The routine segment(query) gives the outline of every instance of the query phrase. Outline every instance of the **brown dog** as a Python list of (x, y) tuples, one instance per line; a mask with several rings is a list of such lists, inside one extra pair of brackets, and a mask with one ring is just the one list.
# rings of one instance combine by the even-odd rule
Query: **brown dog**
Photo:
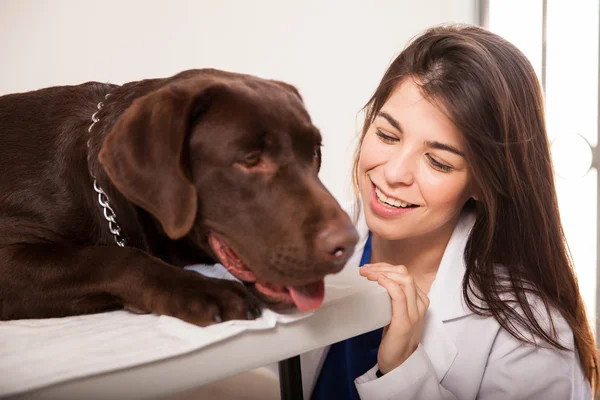
[[(323, 276), (342, 270), (358, 239), (350, 220), (319, 180), (321, 136), (309, 118), (297, 90), (286, 83), (215, 70), (190, 70), (166, 79), (142, 80), (120, 86), (91, 82), (76, 86), (62, 86), (0, 97), (0, 319), (40, 318), (92, 313), (121, 308), (174, 316), (202, 326), (221, 320), (255, 318), (265, 302), (275, 308), (295, 306), (303, 310), (318, 307), (324, 296)], [(196, 263), (213, 263), (218, 260), (246, 284), (203, 277), (180, 267)]]

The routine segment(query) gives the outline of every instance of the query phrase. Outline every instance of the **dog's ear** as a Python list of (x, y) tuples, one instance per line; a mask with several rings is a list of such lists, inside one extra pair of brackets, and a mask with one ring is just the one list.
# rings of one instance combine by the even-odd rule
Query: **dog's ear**
[(182, 157), (185, 153), (184, 146), (192, 124), (203, 108), (207, 108), (216, 86), (206, 83), (201, 85), (168, 85), (136, 100), (122, 115), (106, 138), (99, 154), (99, 160), (116, 188), (128, 199), (152, 214), (158, 219), (167, 235), (172, 239), (178, 239), (184, 236), (190, 231), (196, 217), (197, 207), (197, 194), (194, 186), (184, 171)]

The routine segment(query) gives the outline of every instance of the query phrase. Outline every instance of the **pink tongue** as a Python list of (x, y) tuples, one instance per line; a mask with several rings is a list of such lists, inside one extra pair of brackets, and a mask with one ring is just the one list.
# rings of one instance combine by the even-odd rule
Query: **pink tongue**
[(319, 282), (297, 287), (288, 287), (293, 301), (298, 309), (302, 311), (306, 311), (318, 308), (322, 304), (325, 293), (324, 281), (320, 280)]

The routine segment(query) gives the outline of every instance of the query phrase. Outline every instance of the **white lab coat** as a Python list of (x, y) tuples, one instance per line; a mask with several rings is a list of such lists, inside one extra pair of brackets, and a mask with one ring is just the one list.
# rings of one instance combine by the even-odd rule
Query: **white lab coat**
[[(473, 214), (463, 214), (460, 219), (446, 248), (438, 272), (429, 292), (430, 306), (426, 314), (421, 342), (416, 351), (401, 365), (380, 378), (376, 378), (377, 365), (354, 381), (361, 399), (420, 399), (428, 400), (445, 399), (485, 399), (512, 400), (517, 399), (568, 400), (592, 399), (590, 385), (584, 377), (576, 351), (560, 351), (554, 348), (543, 348), (520, 343), (504, 330), (494, 318), (478, 316), (470, 311), (464, 303), (462, 292), (462, 281), (465, 270), (463, 256), (468, 234), (473, 226), (474, 218)], [(309, 398), (329, 348), (322, 348), (301, 355), (304, 397)], [(571, 350), (575, 347), (572, 331), (566, 321), (556, 312), (553, 317), (560, 342)], [(362, 239), (355, 252), (362, 254), (367, 233), (367, 226), (362, 222), (357, 226)], [(361, 256), (356, 254), (349, 262), (358, 265)], [(549, 323), (545, 313), (539, 313), (542, 322)], [(539, 302), (534, 302), (536, 310), (544, 310)]]

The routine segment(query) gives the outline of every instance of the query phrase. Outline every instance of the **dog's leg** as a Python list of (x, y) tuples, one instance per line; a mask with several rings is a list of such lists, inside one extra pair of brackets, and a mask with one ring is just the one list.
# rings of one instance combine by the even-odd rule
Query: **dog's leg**
[(260, 302), (240, 283), (204, 277), (194, 272), (175, 267), (134, 248), (122, 248), (115, 246), (78, 247), (53, 244), (15, 245), (0, 249), (0, 320), (28, 318), (42, 318), (94, 313), (114, 309), (122, 308), (173, 316), (195, 324), (203, 326), (230, 319), (252, 319), (261, 314)]

